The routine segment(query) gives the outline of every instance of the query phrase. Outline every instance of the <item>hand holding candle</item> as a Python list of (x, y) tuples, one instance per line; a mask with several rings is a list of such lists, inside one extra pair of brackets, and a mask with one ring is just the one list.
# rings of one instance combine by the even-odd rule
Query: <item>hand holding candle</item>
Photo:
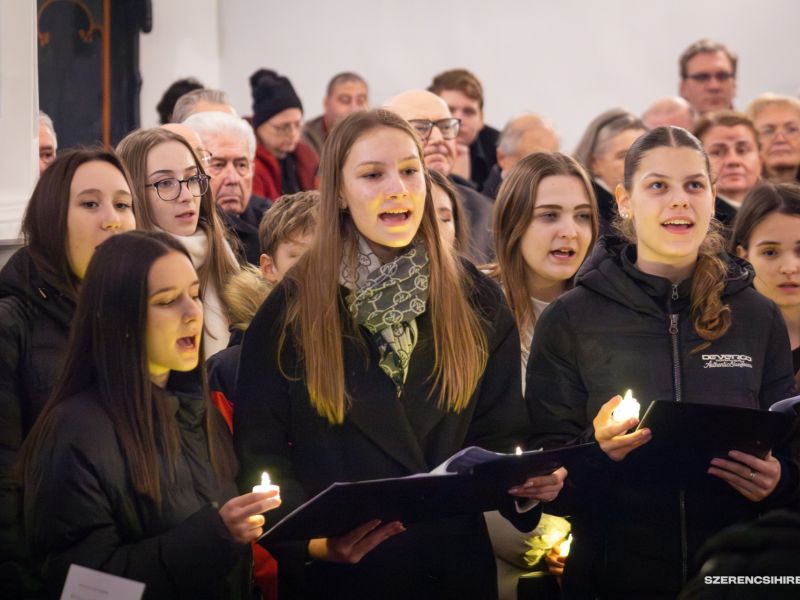
[[(263, 532), (263, 528), (266, 522), (264, 514), (268, 511), (277, 508), (281, 503), (279, 486), (272, 485), (268, 474), (264, 472), (261, 477), (261, 483), (253, 487), (252, 493), (248, 493), (232, 498), (225, 503), (219, 511), (220, 516), (232, 538), (239, 543), (246, 544), (256, 540)], [(252, 494), (270, 494), (266, 496), (256, 496)]]
[(255, 493), (264, 493), (269, 492), (276, 489), (279, 495), (280, 491), (279, 486), (271, 484), (271, 480), (268, 473), (266, 471), (261, 473), (261, 483), (253, 487), (252, 492)]
[(632, 418), (639, 419), (640, 411), (640, 404), (632, 395), (632, 390), (628, 388), (622, 400), (612, 413), (612, 420), (618, 423), (622, 423)]

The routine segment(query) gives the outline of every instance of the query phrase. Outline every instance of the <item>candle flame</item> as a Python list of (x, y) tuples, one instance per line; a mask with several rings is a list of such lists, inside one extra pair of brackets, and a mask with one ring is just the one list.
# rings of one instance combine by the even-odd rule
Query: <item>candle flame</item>
[(622, 402), (626, 402), (625, 403), (629, 402), (633, 399), (632, 390), (628, 389), (625, 393), (624, 397)]
[(524, 452), (523, 451), (520, 446), (516, 446), (515, 453), (516, 455), (520, 455)]
[(572, 533), (559, 545), (559, 554), (564, 557), (566, 557), (569, 555), (573, 538)]
[(269, 486), (271, 485), (271, 481), (270, 477), (266, 471), (261, 473), (261, 486)]

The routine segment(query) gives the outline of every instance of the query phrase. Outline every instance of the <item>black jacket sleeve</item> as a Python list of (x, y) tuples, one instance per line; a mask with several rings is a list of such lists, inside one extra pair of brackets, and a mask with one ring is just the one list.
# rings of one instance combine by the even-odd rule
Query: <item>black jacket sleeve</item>
[[(274, 484), (280, 486), (282, 505), (266, 514), (266, 530), (307, 500), (307, 495), (294, 473), (290, 454), (291, 446), (290, 432), (291, 420), (289, 382), (278, 367), (277, 347), (286, 299), (286, 288), (282, 284), (271, 292), (249, 326), (242, 343), (236, 383), (236, 403), (234, 413), (234, 445), (240, 464), (239, 489), (244, 492), (260, 481), (260, 472), (267, 470)], [(305, 557), (307, 542), (288, 542), (269, 548), (280, 562), (302, 563)], [(287, 332), (286, 347), (289, 352), (293, 345)]]
[[(772, 304), (769, 319), (768, 345), (765, 361), (765, 365), (759, 397), (761, 407), (765, 409), (778, 401), (792, 396), (795, 392), (795, 382), (792, 372), (793, 368), (791, 354), (788, 350), (791, 346), (783, 317), (776, 306)], [(782, 447), (776, 448), (773, 454), (781, 464), (781, 479), (772, 494), (762, 502), (765, 510), (796, 504), (800, 498), (800, 464), (797, 456), (792, 456), (792, 439)]]
[[(38, 446), (33, 463), (35, 467), (25, 473), (25, 520), (26, 534), (34, 557), (42, 566), (42, 576), (50, 593), (56, 595), (63, 585), (69, 566), (73, 563), (146, 583), (146, 598), (209, 598), (249, 547), (235, 542), (228, 533), (216, 507), (208, 504), (172, 529), (133, 542), (125, 541), (140, 537), (143, 532), (126, 530), (139, 519), (124, 512), (137, 510), (130, 501), (133, 491), (128, 487), (124, 463), (110, 424), (99, 422), (89, 426), (91, 412), (71, 421), (63, 410), (54, 421), (50, 434)], [(99, 457), (95, 451), (99, 448), (106, 449)], [(84, 434), (88, 430), (92, 431), (91, 440)]]
[[(497, 289), (499, 305), (492, 324), (494, 344), (489, 349), (489, 355), (477, 396), (477, 405), (471, 421), (465, 442), (466, 446), (477, 446), (501, 452), (512, 452), (516, 446), (524, 446), (528, 429), (521, 389), (520, 360), (520, 344), (518, 330), (508, 309)], [(500, 508), (500, 513), (521, 531), (530, 531), (536, 527), (541, 516), (541, 504), (523, 513), (518, 512), (514, 497), (509, 495), (507, 504)]]
[(23, 547), (20, 524), (20, 501), (21, 491), (15, 476), (15, 466), (23, 438), (22, 405), (23, 392), (19, 374), (21, 358), (24, 351), (25, 338), (24, 325), (28, 319), (21, 304), (13, 297), (8, 296), (0, 299), (0, 554), (0, 563), (21, 559)]

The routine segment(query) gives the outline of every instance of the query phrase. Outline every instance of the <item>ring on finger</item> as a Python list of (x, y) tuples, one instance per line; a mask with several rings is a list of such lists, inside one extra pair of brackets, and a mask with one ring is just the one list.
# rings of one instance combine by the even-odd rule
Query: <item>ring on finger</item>
[(756, 472), (752, 470), (749, 473), (749, 478), (751, 481), (755, 480), (756, 474)]

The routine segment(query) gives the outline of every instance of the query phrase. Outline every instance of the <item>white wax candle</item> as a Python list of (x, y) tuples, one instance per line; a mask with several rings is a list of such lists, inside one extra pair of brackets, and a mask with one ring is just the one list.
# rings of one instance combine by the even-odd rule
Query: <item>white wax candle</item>
[(266, 471), (261, 473), (261, 483), (253, 487), (252, 492), (257, 493), (262, 493), (271, 491), (274, 489), (279, 489), (278, 486), (272, 485), (270, 478)]
[(640, 405), (636, 399), (632, 395), (632, 390), (628, 389), (619, 405), (614, 410), (612, 413), (612, 420), (618, 423), (624, 422), (633, 417), (638, 419), (640, 414)]

